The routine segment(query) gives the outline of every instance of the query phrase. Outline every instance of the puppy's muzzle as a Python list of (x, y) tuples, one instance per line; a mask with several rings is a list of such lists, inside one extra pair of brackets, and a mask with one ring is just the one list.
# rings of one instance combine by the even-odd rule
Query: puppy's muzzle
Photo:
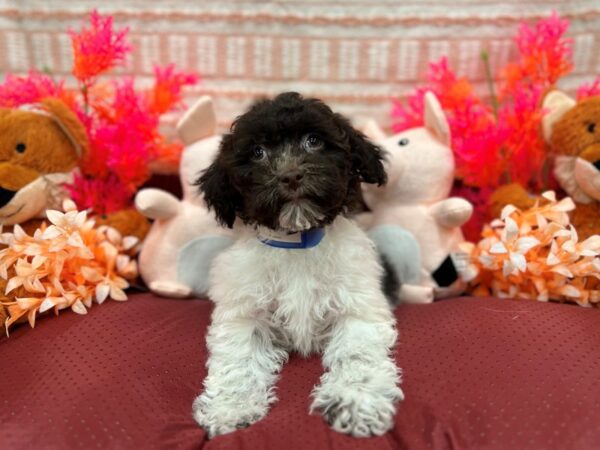
[(283, 186), (291, 191), (296, 191), (301, 185), (302, 181), (304, 177), (304, 172), (301, 170), (295, 169), (297, 170), (291, 170), (286, 172), (279, 177), (279, 181)]
[(5, 189), (1, 187), (0, 188), (0, 208), (4, 207), (6, 205), (12, 200), (16, 193), (16, 191), (13, 191)]

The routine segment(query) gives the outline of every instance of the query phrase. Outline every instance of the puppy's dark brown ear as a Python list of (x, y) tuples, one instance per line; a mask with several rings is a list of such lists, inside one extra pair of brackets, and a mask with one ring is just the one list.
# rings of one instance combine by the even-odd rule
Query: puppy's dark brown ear
[(241, 195), (232, 182), (225, 165), (223, 155), (231, 150), (232, 143), (230, 135), (226, 135), (223, 139), (219, 152), (215, 160), (204, 172), (196, 182), (204, 196), (204, 199), (209, 209), (213, 209), (219, 223), (230, 228), (232, 228), (236, 218), (236, 212), (241, 209), (243, 200)]
[(347, 137), (351, 149), (352, 165), (352, 170), (359, 175), (361, 181), (367, 183), (381, 185), (385, 184), (387, 180), (387, 176), (383, 165), (384, 155), (384, 151), (378, 146), (374, 144), (362, 133), (354, 128), (346, 118), (336, 113), (336, 120), (339, 126)]

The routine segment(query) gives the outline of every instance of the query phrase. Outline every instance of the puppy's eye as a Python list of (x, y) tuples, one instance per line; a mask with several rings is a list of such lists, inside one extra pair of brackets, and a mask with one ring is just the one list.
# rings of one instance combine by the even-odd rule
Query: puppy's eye
[(17, 143), (15, 148), (16, 152), (20, 153), (24, 153), (26, 149), (26, 145), (23, 143)]
[(314, 134), (309, 134), (303, 138), (303, 146), (306, 151), (314, 151), (318, 150), (322, 148), (324, 144), (321, 138), (318, 136)]
[(402, 138), (398, 143), (399, 146), (405, 146), (409, 144), (409, 139), (407, 138)]
[(252, 159), (256, 161), (259, 161), (265, 159), (267, 155), (265, 148), (259, 145), (257, 145), (253, 147), (252, 152)]
[(594, 123), (590, 123), (587, 125), (587, 129), (588, 133), (592, 133), (591, 134), (595, 132), (596, 124)]

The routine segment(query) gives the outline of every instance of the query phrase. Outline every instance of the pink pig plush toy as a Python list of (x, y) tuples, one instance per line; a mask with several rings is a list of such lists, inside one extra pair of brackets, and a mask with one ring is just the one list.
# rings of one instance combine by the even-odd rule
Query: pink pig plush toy
[(460, 228), (471, 216), (473, 209), (471, 204), (464, 199), (453, 197), (448, 198), (454, 179), (454, 159), (450, 144), (450, 130), (442, 109), (434, 93), (428, 92), (425, 96), (425, 127), (410, 129), (387, 138), (373, 121), (365, 127), (365, 133), (388, 152), (387, 167), (388, 183), (380, 188), (364, 186), (365, 202), (372, 212), (359, 219), (378, 248), (386, 265), (393, 268), (400, 283), (398, 296), (403, 302), (428, 303), (437, 298), (460, 294), (465, 287), (460, 276), (462, 259), (458, 249), (464, 239)]
[(209, 269), (214, 257), (233, 242), (232, 231), (218, 225), (213, 213), (208, 210), (194, 183), (200, 173), (210, 165), (218, 149), (221, 139), (221, 135), (215, 135), (216, 119), (210, 97), (203, 97), (182, 117), (177, 126), (178, 134), (186, 146), (183, 152), (180, 167), (180, 174), (184, 198), (180, 200), (168, 192), (152, 188), (143, 189), (136, 196), (135, 203), (138, 210), (154, 221), (146, 238), (139, 256), (139, 271), (144, 281), (154, 293), (168, 297), (202, 297), (206, 295)]

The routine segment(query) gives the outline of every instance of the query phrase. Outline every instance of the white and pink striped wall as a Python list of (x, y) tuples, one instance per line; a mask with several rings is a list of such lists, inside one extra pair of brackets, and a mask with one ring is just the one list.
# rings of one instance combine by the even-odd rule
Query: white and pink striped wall
[(358, 121), (371, 115), (387, 125), (390, 95), (404, 96), (420, 81), (429, 61), (446, 54), (459, 75), (466, 75), (485, 94), (485, 83), (480, 51), (487, 49), (494, 69), (503, 66), (515, 51), (511, 40), (521, 20), (535, 21), (555, 10), (563, 17), (571, 20), (570, 36), (574, 39), (575, 72), (562, 82), (565, 89), (570, 90), (600, 74), (600, 2), (596, 0), (563, 1), (417, 0), (398, 1), (386, 0), (292, 0), (282, 1), (220, 0), (119, 1), (61, 0), (0, 0), (0, 72), (23, 73), (30, 68), (47, 69), (61, 77), (69, 73), (71, 61), (68, 29), (78, 29), (91, 8), (114, 15), (117, 26), (129, 26), (135, 50), (126, 69), (118, 72), (137, 76), (141, 84), (149, 82), (153, 64), (175, 62), (179, 67), (200, 71), (204, 82), (186, 92), (190, 99), (206, 92), (215, 97), (220, 126), (225, 127), (257, 96), (269, 95), (285, 90), (294, 90), (322, 98)]

